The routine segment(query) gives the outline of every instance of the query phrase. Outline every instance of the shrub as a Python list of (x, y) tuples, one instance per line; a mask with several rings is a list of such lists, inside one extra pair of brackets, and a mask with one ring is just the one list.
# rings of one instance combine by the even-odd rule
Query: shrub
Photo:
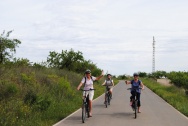
[(17, 84), (12, 83), (7, 81), (8, 82), (0, 82), (0, 99), (3, 99), (8, 98), (15, 95), (18, 91), (18, 89), (16, 85)]
[(34, 94), (34, 92), (30, 90), (31, 91), (28, 91), (24, 98), (24, 102), (27, 104), (32, 105), (35, 103), (36, 103), (37, 99), (37, 96), (35, 92)]
[(185, 88), (183, 89), (188, 90), (188, 73), (186, 72), (171, 72), (167, 75), (168, 77), (171, 81), (171, 83), (172, 83), (176, 86), (181, 88)]
[(48, 109), (51, 103), (51, 100), (47, 97), (46, 96), (42, 96), (38, 95), (37, 97), (36, 104), (34, 107), (36, 109), (42, 111), (44, 111)]

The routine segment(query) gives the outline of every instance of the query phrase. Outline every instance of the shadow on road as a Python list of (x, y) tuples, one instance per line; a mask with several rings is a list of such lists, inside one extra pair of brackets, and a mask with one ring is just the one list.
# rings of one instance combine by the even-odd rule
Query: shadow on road
[(68, 120), (76, 120), (74, 121), (79, 120), (80, 121), (81, 120), (81, 116), (72, 116), (67, 119)]
[(111, 116), (113, 116), (115, 118), (130, 118), (128, 117), (132, 118), (133, 117), (133, 113), (128, 112), (130, 113), (126, 112), (122, 112), (118, 113), (112, 113)]
[(94, 107), (92, 108), (105, 108), (105, 105), (103, 104), (97, 104), (92, 106)]

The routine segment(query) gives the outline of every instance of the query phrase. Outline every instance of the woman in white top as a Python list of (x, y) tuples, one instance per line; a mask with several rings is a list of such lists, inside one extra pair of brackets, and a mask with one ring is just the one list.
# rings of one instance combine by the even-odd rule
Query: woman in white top
[[(93, 81), (98, 80), (103, 77), (104, 73), (103, 70), (100, 76), (98, 77), (91, 76), (91, 71), (90, 70), (86, 70), (85, 73), (85, 78), (84, 76), (77, 88), (77, 90), (80, 90), (81, 87), (84, 83), (84, 90), (94, 89), (93, 88)], [(94, 94), (94, 90), (89, 90), (91, 91), (86, 91), (86, 97), (89, 93), (89, 108), (90, 112), (89, 113), (89, 117), (92, 117), (92, 113), (91, 115), (92, 109), (92, 102)], [(85, 97), (85, 92), (83, 92), (83, 97)]]

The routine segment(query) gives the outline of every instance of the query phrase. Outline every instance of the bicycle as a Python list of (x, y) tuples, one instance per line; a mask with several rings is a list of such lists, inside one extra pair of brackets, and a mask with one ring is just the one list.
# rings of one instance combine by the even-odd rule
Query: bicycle
[(82, 107), (82, 122), (85, 123), (86, 115), (89, 119), (89, 93), (86, 97), (86, 93), (87, 91), (96, 90), (94, 89), (84, 90), (82, 89), (80, 90), (85, 92), (85, 96), (83, 100)]
[(110, 105), (110, 103), (112, 96), (110, 92), (110, 88), (108, 86), (104, 85), (105, 86), (106, 86), (105, 99), (105, 105), (107, 109), (108, 105)]
[(132, 105), (131, 105), (135, 115), (135, 120), (137, 117), (138, 104), (138, 100), (139, 99), (135, 98), (137, 94), (136, 95), (136, 90), (139, 89), (143, 89), (141, 88), (129, 88), (126, 90), (132, 90), (134, 93), (134, 97), (135, 95), (134, 99), (133, 96), (131, 100), (132, 100)]

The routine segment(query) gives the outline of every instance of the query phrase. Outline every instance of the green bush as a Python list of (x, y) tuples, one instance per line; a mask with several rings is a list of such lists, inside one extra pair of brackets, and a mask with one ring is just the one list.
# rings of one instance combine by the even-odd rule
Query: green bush
[(36, 103), (37, 99), (37, 94), (30, 90), (31, 91), (28, 91), (24, 98), (24, 103), (28, 104), (29, 105), (34, 105), (32, 104)]
[(34, 107), (36, 110), (44, 111), (48, 109), (51, 103), (51, 99), (49, 97), (41, 96), (39, 96), (41, 95), (37, 96), (36, 105), (35, 103)]
[(9, 81), (6, 82), (0, 81), (0, 99), (5, 99), (6, 97), (6, 99), (15, 95), (16, 93), (17, 95), (18, 90), (17, 86), (15, 86), (17, 85), (12, 82), (7, 82)]
[(171, 80), (171, 84), (172, 83), (178, 87), (183, 88), (186, 90), (188, 90), (188, 82), (187, 84), (188, 80), (188, 72), (171, 72), (167, 74), (167, 77)]

